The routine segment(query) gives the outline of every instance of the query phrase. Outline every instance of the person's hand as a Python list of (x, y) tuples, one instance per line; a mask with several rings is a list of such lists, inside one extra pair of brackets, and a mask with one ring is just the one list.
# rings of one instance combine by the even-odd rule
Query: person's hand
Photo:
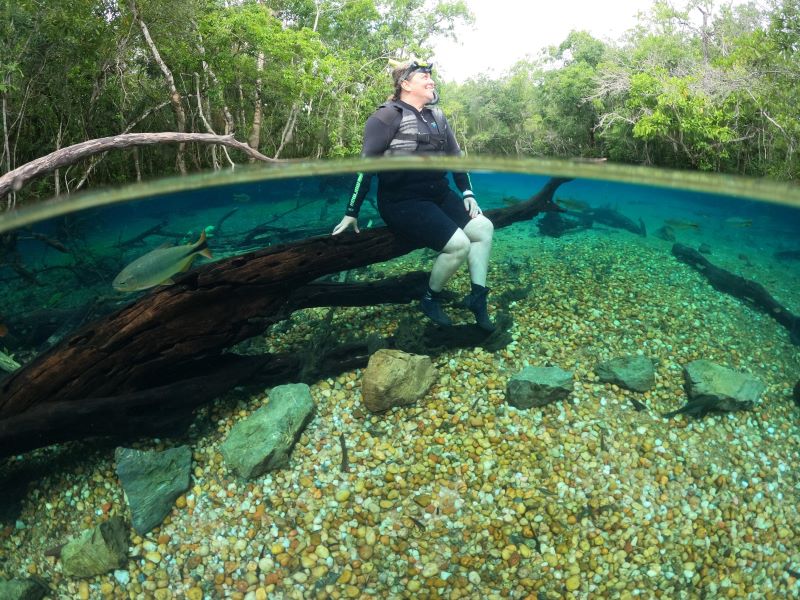
[(332, 232), (332, 235), (337, 235), (342, 232), (345, 231), (352, 225), (356, 233), (360, 233), (357, 222), (357, 218), (349, 216), (345, 216), (336, 226)]
[(469, 214), (470, 218), (474, 218), (482, 213), (482, 212), (474, 196), (465, 196), (463, 199), (465, 209)]

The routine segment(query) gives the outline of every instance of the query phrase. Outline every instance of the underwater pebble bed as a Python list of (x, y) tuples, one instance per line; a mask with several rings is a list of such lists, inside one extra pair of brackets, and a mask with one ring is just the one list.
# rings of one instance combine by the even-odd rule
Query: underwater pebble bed
[[(243, 483), (225, 467), (219, 447), (232, 425), (264, 404), (268, 392), (246, 397), (235, 391), (200, 411), (187, 440), (143, 441), (135, 447), (153, 450), (188, 442), (193, 450), (193, 484), (161, 526), (143, 537), (132, 534), (128, 568), (83, 582), (62, 577), (59, 562), (45, 553), (109, 515), (130, 516), (114, 471), (113, 448), (85, 443), (38, 451), (20, 459), (44, 465), (63, 452), (28, 493), (17, 523), (0, 531), (0, 577), (40, 576), (63, 598), (388, 598), (784, 598), (800, 594), (800, 518), (798, 514), (798, 410), (790, 396), (800, 373), (800, 353), (776, 321), (713, 289), (700, 275), (670, 256), (668, 243), (616, 233), (589, 233), (554, 239), (530, 237), (530, 226), (518, 225), (498, 232), (490, 275), (492, 298), (511, 288), (531, 286), (528, 296), (511, 304), (513, 342), (501, 351), (457, 350), (433, 357), (439, 379), (419, 404), (372, 416), (361, 406), (360, 369), (310, 386), (318, 411), (295, 447), (288, 468)], [(749, 412), (667, 420), (658, 415), (684, 405), (682, 365), (701, 357), (752, 374), (767, 384), (760, 403)], [(575, 371), (571, 400), (520, 411), (505, 404), (505, 382), (528, 364)], [(600, 382), (593, 371), (596, 362), (641, 351), (656, 364), (656, 387), (643, 395)], [(392, 333), (400, 320), (416, 311), (411, 305), (338, 309), (330, 327), (342, 334)], [(323, 322), (328, 309), (306, 310), (262, 343), (271, 351), (303, 348)], [(387, 276), (429, 266), (429, 255), (419, 252), (379, 266)], [(347, 442), (350, 468), (341, 472), (340, 434)], [(461, 271), (449, 288), (467, 292), (469, 278)], [(648, 411), (636, 412), (631, 397), (647, 405)], [(451, 310), (458, 322), (470, 314)]]

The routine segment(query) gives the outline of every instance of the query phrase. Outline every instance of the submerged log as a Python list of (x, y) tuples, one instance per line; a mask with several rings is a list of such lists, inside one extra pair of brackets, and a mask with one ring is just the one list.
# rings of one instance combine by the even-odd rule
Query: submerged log
[(713, 264), (697, 251), (684, 245), (677, 243), (672, 246), (672, 254), (682, 262), (691, 266), (704, 275), (715, 289), (731, 295), (764, 312), (776, 320), (788, 330), (793, 344), (800, 345), (800, 317), (794, 314), (776, 300), (761, 284), (732, 273)]
[[(417, 248), (391, 234), (385, 227), (368, 231), (313, 238), (207, 264), (180, 277), (174, 285), (157, 289), (124, 308), (81, 328), (0, 383), (0, 457), (10, 453), (8, 420), (36, 409), (37, 419), (28, 425), (27, 435), (42, 447), (62, 438), (64, 414), (80, 406), (89, 407), (83, 417), (92, 421), (92, 400), (107, 399), (94, 410), (105, 411), (112, 397), (116, 411), (123, 413), (153, 390), (171, 390), (175, 393), (162, 393), (156, 403), (166, 415), (184, 383), (209, 375), (209, 364), (225, 360), (222, 353), (231, 346), (265, 331), (266, 327), (289, 316), (305, 294), (299, 290), (321, 276), (392, 259)], [(485, 212), (498, 228), (531, 218), (544, 211), (560, 210), (552, 200), (555, 190), (570, 179), (553, 178), (532, 198), (513, 207)], [(205, 387), (214, 387), (214, 396), (236, 384), (222, 376), (218, 388), (205, 380)]]

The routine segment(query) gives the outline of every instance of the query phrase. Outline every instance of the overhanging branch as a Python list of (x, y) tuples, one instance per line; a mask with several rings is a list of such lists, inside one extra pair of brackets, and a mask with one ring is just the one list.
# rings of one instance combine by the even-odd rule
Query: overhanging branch
[(193, 142), (211, 144), (218, 144), (236, 149), (259, 161), (268, 162), (277, 162), (245, 144), (236, 140), (232, 135), (221, 135), (197, 133), (160, 132), (156, 133), (131, 133), (89, 140), (60, 149), (11, 171), (0, 177), (0, 198), (12, 191), (17, 191), (33, 179), (59, 168), (72, 164), (91, 156), (113, 149), (121, 149), (137, 146)]

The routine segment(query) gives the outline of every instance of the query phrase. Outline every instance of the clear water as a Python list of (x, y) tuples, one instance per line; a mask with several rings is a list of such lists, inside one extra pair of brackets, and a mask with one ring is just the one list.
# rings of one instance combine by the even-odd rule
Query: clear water
[[(468, 168), (483, 210), (506, 208), (537, 193), (551, 176), (573, 177), (554, 193), (572, 221), (607, 208), (645, 227), (643, 236), (601, 220), (554, 238), (542, 233), (542, 216), (497, 230), (490, 271), (491, 313), (507, 312), (512, 320), (506, 342), (490, 349), (472, 346), (432, 353), (438, 381), (418, 404), (373, 416), (362, 407), (360, 366), (311, 378), (304, 370), (318, 411), (294, 448), (288, 467), (244, 483), (226, 469), (218, 447), (233, 424), (264, 404), (268, 390), (238, 385), (197, 410), (188, 431), (173, 438), (126, 440), (125, 445), (151, 450), (188, 444), (194, 452), (192, 485), (161, 527), (131, 541), (130, 561), (121, 569), (89, 580), (89, 596), (151, 597), (160, 585), (177, 597), (246, 597), (358, 597), (526, 597), (628, 597), (667, 594), (671, 597), (785, 597), (798, 592), (797, 415), (791, 392), (800, 375), (800, 349), (788, 328), (749, 301), (715, 290), (703, 273), (675, 259), (671, 250), (676, 242), (697, 250), (715, 266), (757, 283), (791, 314), (800, 315), (800, 189), (787, 185), (725, 177), (579, 163), (453, 160), (422, 165)], [(313, 163), (168, 180), (63, 200), (0, 216), (0, 232), (17, 240), (0, 255), (0, 351), (25, 369), (71, 344), (72, 334), (164, 290), (157, 288), (130, 294), (115, 292), (110, 282), (125, 265), (163, 244), (191, 243), (206, 229), (214, 259), (197, 258), (190, 273), (211, 269), (210, 263), (315, 236), (326, 236), (342, 216), (357, 163)], [(0, 468), (3, 481), (0, 577), (42, 576), (60, 598), (81, 593), (78, 580), (62, 576), (59, 563), (43, 554), (112, 514), (130, 518), (114, 469), (114, 442), (94, 438), (59, 444), (6, 459)], [(409, 323), (425, 328), (414, 302), (373, 306), (302, 309), (227, 350), (248, 355), (314, 352), (315, 339), (331, 343), (392, 336)], [(766, 384), (758, 405), (747, 411), (665, 421), (660, 414), (684, 405), (682, 366), (700, 357), (753, 376)], [(505, 403), (506, 382), (526, 366), (558, 366), (574, 373), (575, 387), (568, 401), (519, 411)], [(626, 354), (643, 354), (655, 360), (657, 386), (647, 393), (632, 392), (597, 380), (596, 363)], [(430, 268), (432, 252), (422, 250), (350, 271), (347, 282), (372, 281)], [(5, 398), (12, 375), (0, 380), (0, 419), (22, 412)], [(362, 231), (383, 226), (373, 204), (367, 202), (359, 219)], [(470, 288), (465, 269), (447, 287), (460, 295)], [(349, 448), (350, 471), (341, 472), (341, 435)], [(239, 288), (230, 292), (230, 311), (248, 294)], [(470, 323), (470, 314), (451, 307), (456, 323)], [(345, 279), (331, 271), (325, 280)]]

